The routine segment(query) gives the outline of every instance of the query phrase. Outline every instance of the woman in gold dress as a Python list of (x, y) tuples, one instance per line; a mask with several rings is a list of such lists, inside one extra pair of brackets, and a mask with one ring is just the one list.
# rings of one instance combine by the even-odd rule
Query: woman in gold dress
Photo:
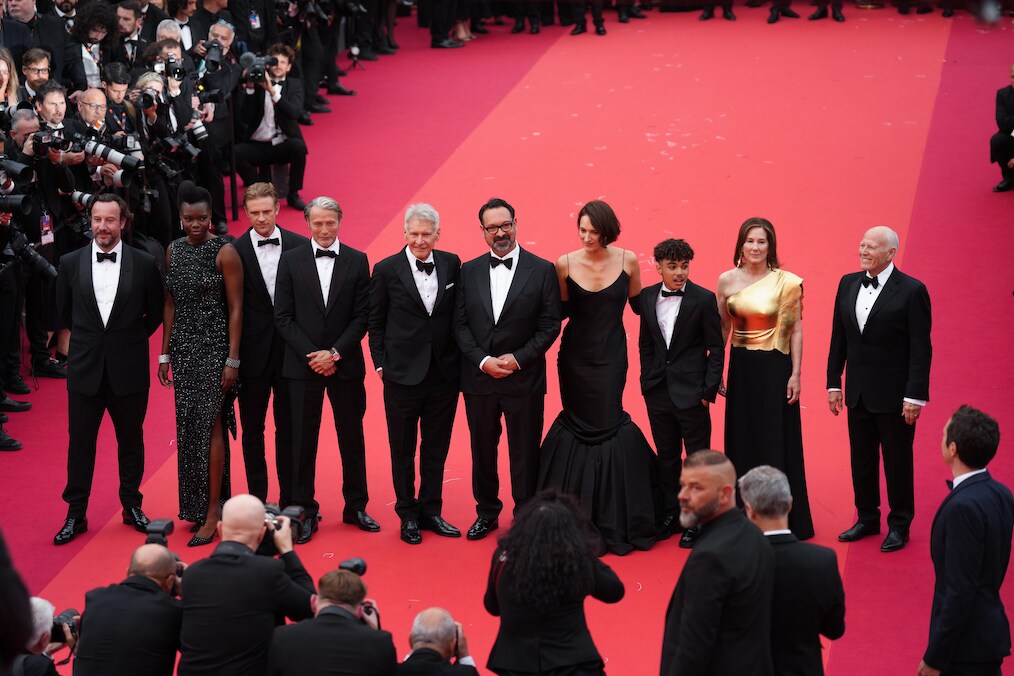
[(779, 268), (774, 226), (766, 219), (752, 218), (744, 222), (739, 231), (734, 259), (736, 267), (723, 273), (718, 280), (717, 294), (724, 338), (732, 343), (729, 360), (725, 430), (725, 450), (740, 476), (756, 466), (770, 465), (786, 472), (794, 500), (789, 517), (790, 530), (801, 540), (814, 535), (806, 488), (799, 405), (802, 344), (802, 278)]

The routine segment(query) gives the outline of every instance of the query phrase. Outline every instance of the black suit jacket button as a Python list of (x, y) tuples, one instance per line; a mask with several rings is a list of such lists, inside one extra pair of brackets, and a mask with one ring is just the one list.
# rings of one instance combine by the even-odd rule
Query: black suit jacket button
[(671, 360), (667, 360), (665, 363), (667, 366), (672, 364)]

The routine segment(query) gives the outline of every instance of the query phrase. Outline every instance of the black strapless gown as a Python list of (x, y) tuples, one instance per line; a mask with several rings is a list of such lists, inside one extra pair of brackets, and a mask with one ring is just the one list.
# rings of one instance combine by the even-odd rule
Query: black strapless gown
[(656, 515), (658, 500), (656, 457), (642, 433), (621, 406), (627, 371), (626, 333), (622, 321), (628, 290), (628, 276), (624, 271), (612, 285), (598, 292), (588, 292), (567, 278), (569, 321), (564, 330), (558, 358), (558, 369), (563, 409), (549, 430), (542, 445), (540, 463), (540, 488), (557, 488), (576, 495), (610, 552), (622, 555), (634, 549), (649, 550), (657, 536)]

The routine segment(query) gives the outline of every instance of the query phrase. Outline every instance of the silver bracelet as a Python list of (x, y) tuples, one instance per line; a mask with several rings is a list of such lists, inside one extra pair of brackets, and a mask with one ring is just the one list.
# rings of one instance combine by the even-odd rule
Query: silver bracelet
[(239, 369), (241, 363), (239, 359), (226, 358), (225, 363), (226, 368), (227, 367)]
[(171, 363), (169, 354), (160, 354), (158, 357), (158, 364), (169, 364)]

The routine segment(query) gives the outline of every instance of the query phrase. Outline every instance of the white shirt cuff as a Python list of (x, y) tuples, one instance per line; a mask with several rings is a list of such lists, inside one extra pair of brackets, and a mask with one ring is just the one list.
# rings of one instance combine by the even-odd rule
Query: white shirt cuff
[(917, 405), (923, 407), (929, 402), (926, 400), (920, 400), (906, 397), (902, 399), (904, 402)]
[(827, 388), (828, 393), (833, 392), (842, 392), (842, 389), (840, 388)]
[(486, 356), (480, 361), (479, 365), (479, 369), (482, 370), (483, 366), (486, 362), (488, 360), (492, 358), (492, 356)]
[(457, 659), (455, 663), (462, 665), (475, 667), (476, 665), (474, 658), (470, 655), (464, 656)]

